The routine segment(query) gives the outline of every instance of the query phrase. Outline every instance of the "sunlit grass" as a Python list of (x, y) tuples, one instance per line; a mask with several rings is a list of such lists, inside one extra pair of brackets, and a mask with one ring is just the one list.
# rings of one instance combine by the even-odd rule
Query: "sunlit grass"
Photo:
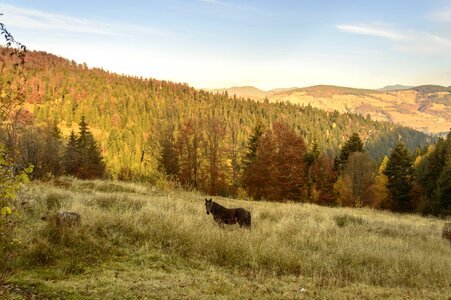
[[(111, 293), (125, 297), (155, 297), (195, 298), (200, 295), (209, 296), (221, 295), (232, 298), (297, 298), (304, 294), (323, 298), (350, 297), (359, 291), (368, 296), (382, 297), (389, 295), (396, 297), (446, 297), (451, 281), (451, 248), (449, 242), (441, 237), (444, 221), (412, 215), (401, 215), (367, 209), (329, 208), (307, 204), (254, 202), (217, 198), (213, 199), (227, 207), (244, 207), (252, 212), (252, 230), (248, 231), (237, 226), (229, 226), (222, 229), (205, 212), (204, 195), (129, 183), (105, 181), (81, 181), (63, 177), (56, 186), (50, 183), (34, 183), (21, 195), (28, 200), (19, 232), (23, 247), (17, 263), (19, 270), (11, 280), (17, 284), (35, 287), (36, 293), (50, 296), (54, 294), (66, 298), (96, 298)], [(42, 216), (60, 209), (79, 212), (82, 216), (81, 227), (61, 229), (40, 220)]]

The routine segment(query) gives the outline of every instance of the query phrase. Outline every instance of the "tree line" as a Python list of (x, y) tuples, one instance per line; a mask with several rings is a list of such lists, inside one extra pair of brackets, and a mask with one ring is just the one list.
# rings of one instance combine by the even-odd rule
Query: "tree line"
[[(27, 79), (24, 91), (25, 105), (14, 113), (14, 119), (9, 130), (3, 130), (0, 136), (8, 152), (18, 165), (34, 164), (33, 178), (42, 178), (67, 174), (83, 178), (111, 177), (126, 180), (143, 180), (153, 182), (162, 177), (186, 187), (217, 195), (252, 198), (258, 200), (311, 202), (323, 205), (368, 206), (399, 211), (419, 211), (427, 213), (442, 214), (447, 204), (441, 200), (446, 193), (447, 176), (445, 164), (441, 168), (428, 166), (427, 162), (445, 140), (425, 150), (417, 147), (433, 142), (432, 138), (416, 131), (385, 122), (376, 122), (356, 114), (342, 114), (286, 103), (260, 102), (196, 90), (183, 84), (116, 75), (99, 69), (92, 69), (43, 52), (32, 52), (27, 58)], [(394, 183), (393, 179), (405, 178), (391, 174), (391, 156), (383, 157), (396, 149), (401, 142), (416, 155), (411, 174), (406, 174), (409, 184)], [(424, 172), (444, 172), (433, 183)], [(77, 134), (72, 129), (77, 121), (79, 129)], [(2, 49), (5, 61), (8, 61), (7, 50)]]

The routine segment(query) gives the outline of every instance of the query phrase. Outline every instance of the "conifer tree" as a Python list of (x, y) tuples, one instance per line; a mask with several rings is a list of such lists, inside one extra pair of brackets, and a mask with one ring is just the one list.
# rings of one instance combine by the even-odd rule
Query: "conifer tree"
[(105, 165), (99, 149), (97, 144), (92, 134), (89, 129), (85, 119), (85, 116), (83, 115), (79, 124), (79, 136), (76, 143), (78, 152), (80, 156), (80, 163), (77, 171), (76, 172), (76, 176), (80, 178), (85, 179), (99, 178), (104, 176), (105, 170)]
[(412, 160), (408, 151), (404, 143), (400, 142), (394, 147), (389, 157), (386, 168), (384, 172), (388, 180), (387, 187), (392, 198), (395, 211), (402, 212), (411, 211), (410, 198), (410, 193), (412, 188), (414, 177), (414, 170), (412, 164)]
[(310, 201), (314, 200), (313, 199), (313, 194), (312, 194), (315, 183), (315, 179), (312, 172), (314, 163), (316, 162), (320, 154), (320, 148), (315, 138), (312, 143), (310, 147), (310, 150), (306, 153), (305, 158), (306, 165), (307, 169), (307, 199)]
[(62, 165), (64, 173), (68, 175), (76, 175), (76, 173), (79, 169), (80, 159), (80, 154), (78, 150), (77, 143), (77, 137), (74, 131), (72, 130), (69, 137), (69, 140), (65, 148), (65, 149), (62, 160)]
[(254, 163), (257, 156), (257, 150), (262, 136), (265, 131), (265, 128), (261, 120), (258, 120), (257, 123), (253, 129), (252, 135), (249, 137), (248, 142), (247, 150), (245, 156), (243, 160), (243, 167), (245, 171)]
[[(255, 174), (256, 170), (254, 170), (254, 166), (257, 156), (257, 149), (258, 149), (263, 135), (265, 131), (265, 129), (263, 124), (260, 119), (255, 126), (251, 135), (248, 139), (247, 149), (244, 157), (242, 162), (243, 176), (243, 184), (244, 188), (248, 189), (253, 190), (253, 187), (256, 188), (254, 183), (255, 179)], [(255, 195), (257, 191), (250, 192)]]
[(451, 214), (451, 148), (451, 130), (445, 139), (441, 139), (435, 144), (433, 149), (420, 163), (417, 169), (418, 181), (423, 188), (426, 201), (420, 208), (422, 213), (431, 213), (435, 215), (446, 215)]
[(336, 162), (336, 168), (340, 170), (342, 170), (348, 159), (351, 154), (355, 152), (364, 152), (363, 148), (363, 144), (358, 133), (353, 133), (349, 139), (341, 149), (340, 155), (337, 157)]

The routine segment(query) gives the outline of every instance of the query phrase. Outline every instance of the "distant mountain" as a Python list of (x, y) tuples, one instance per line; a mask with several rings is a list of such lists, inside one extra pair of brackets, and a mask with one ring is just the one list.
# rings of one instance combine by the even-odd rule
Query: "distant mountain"
[(270, 101), (279, 102), (287, 101), (307, 106), (308, 105), (318, 108), (330, 111), (336, 110), (343, 113), (357, 113), (364, 116), (370, 115), (373, 120), (388, 121), (402, 125), (409, 126), (421, 131), (428, 133), (438, 134), (449, 131), (451, 127), (451, 88), (434, 85), (425, 85), (401, 90), (387, 91), (383, 91), (322, 85), (309, 87), (302, 88), (276, 94), (269, 97)]
[(449, 87), (442, 86), (438, 85), (423, 85), (415, 87), (414, 87), (411, 89), (421, 93), (428, 93), (447, 92), (451, 92), (451, 86)]
[(376, 90), (384, 92), (385, 91), (390, 91), (403, 90), (412, 89), (413, 87), (414, 86), (409, 86), (397, 84), (395, 85), (389, 85), (379, 89)]
[(207, 91), (214, 93), (222, 93), (226, 92), (230, 96), (234, 96), (244, 98), (259, 99), (263, 99), (267, 96), (267, 92), (264, 91), (252, 86), (241, 86), (239, 87), (233, 87), (221, 89), (208, 89)]
[(248, 98), (256, 100), (261, 100), (267, 97), (271, 97), (273, 95), (280, 93), (292, 91), (300, 88), (295, 87), (289, 88), (278, 88), (265, 91), (252, 86), (241, 86), (237, 87), (233, 87), (220, 89), (207, 89), (207, 91), (214, 93), (222, 93), (226, 92), (230, 96), (234, 96), (243, 98), (247, 99)]
[(364, 89), (327, 85), (317, 85), (308, 87), (298, 88), (276, 89), (265, 92), (254, 87), (235, 87), (215, 91), (227, 91), (228, 95), (259, 100), (267, 98), (272, 102), (289, 102), (318, 108), (329, 111), (336, 111), (344, 113), (357, 113), (365, 116), (370, 115), (373, 120), (394, 122), (405, 126), (409, 126), (426, 133), (438, 134), (449, 131), (451, 127), (451, 88), (437, 85), (425, 85), (414, 87), (399, 85), (391, 85), (378, 90)]
[[(346, 87), (337, 86), (329, 85), (316, 85), (314, 86), (306, 87), (293, 90), (287, 91), (288, 93), (297, 92), (305, 92), (307, 95), (317, 97), (331, 97), (335, 95), (365, 95), (370, 93), (374, 93), (377, 91), (366, 89), (362, 89)], [(275, 95), (280, 95), (284, 93), (279, 93)]]

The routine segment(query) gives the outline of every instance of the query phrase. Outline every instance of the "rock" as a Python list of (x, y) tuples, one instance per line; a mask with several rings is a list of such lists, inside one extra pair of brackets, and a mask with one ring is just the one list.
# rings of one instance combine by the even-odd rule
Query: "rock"
[(81, 224), (81, 218), (80, 214), (76, 212), (64, 211), (60, 211), (55, 214), (49, 216), (45, 216), (40, 219), (50, 222), (48, 223), (52, 223), (58, 227), (70, 227), (77, 226)]

